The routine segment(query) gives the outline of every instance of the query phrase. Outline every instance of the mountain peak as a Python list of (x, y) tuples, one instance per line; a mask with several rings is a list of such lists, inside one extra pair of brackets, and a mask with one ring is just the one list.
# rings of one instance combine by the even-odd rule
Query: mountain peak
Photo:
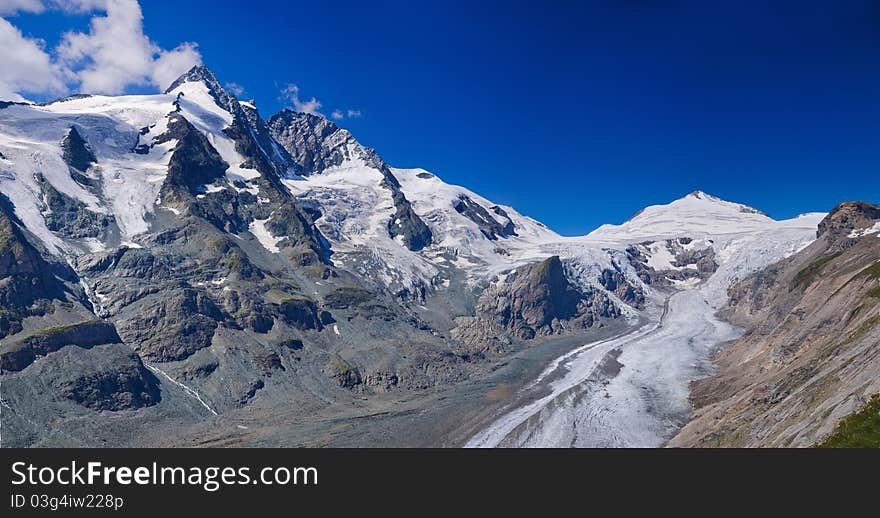
[(213, 72), (206, 65), (196, 65), (173, 82), (164, 92), (167, 95), (184, 84), (190, 82), (202, 82), (210, 87), (215, 84), (219, 87), (219, 82)]
[(710, 195), (700, 190), (695, 190), (688, 194), (684, 198), (704, 199), (712, 201), (721, 200), (720, 198)]
[(834, 208), (818, 225), (817, 237), (821, 237), (826, 234), (835, 239), (851, 232), (866, 229), (880, 221), (880, 207), (869, 202), (843, 202)]
[(291, 155), (296, 163), (308, 174), (319, 172), (329, 167), (338, 165), (355, 155), (379, 170), (387, 169), (387, 166), (375, 151), (360, 144), (348, 130), (340, 127), (328, 119), (318, 115), (300, 112), (286, 108), (269, 118), (268, 127), (273, 136)]
[(683, 197), (666, 204), (647, 206), (621, 225), (604, 225), (591, 233), (590, 237), (600, 239), (613, 239), (634, 240), (654, 238), (664, 236), (729, 234), (757, 230), (764, 230), (775, 221), (764, 213), (747, 205), (724, 200), (697, 189)]
[(766, 213), (747, 205), (739, 203), (727, 201), (719, 197), (712, 195), (700, 190), (696, 190), (673, 202), (670, 206), (677, 204), (682, 204), (695, 201), (704, 202), (708, 202), (714, 205), (725, 207), (745, 214), (754, 214), (766, 217), (770, 217)]
[(187, 72), (174, 81), (164, 93), (170, 94), (179, 89), (188, 83), (202, 83), (207, 88), (208, 92), (214, 99), (216, 103), (228, 112), (234, 115), (238, 114), (241, 109), (240, 104), (236, 97), (226, 91), (220, 83), (215, 74), (206, 65), (196, 65)]

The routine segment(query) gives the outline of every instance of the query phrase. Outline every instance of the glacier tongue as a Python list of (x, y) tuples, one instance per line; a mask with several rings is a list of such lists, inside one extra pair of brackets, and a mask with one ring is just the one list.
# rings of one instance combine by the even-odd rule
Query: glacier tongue
[[(696, 284), (677, 284), (676, 292), (652, 292), (654, 304), (641, 314), (648, 322), (636, 329), (609, 340), (588, 344), (558, 359), (521, 397), (526, 403), (506, 409), (495, 421), (469, 439), (468, 447), (661, 447), (690, 417), (689, 383), (712, 372), (711, 353), (720, 345), (741, 335), (741, 331), (716, 317), (716, 312), (726, 304), (728, 287), (736, 281), (808, 246), (816, 238), (815, 231), (822, 214), (811, 214), (781, 222), (718, 199), (692, 195), (665, 206), (650, 207), (623, 225), (603, 227), (580, 241), (622, 248), (639, 240), (702, 237), (713, 247), (718, 268), (706, 281)], [(549, 389), (549, 393), (529, 401), (530, 391)], [(540, 383), (551, 374), (556, 374), (555, 381)]]

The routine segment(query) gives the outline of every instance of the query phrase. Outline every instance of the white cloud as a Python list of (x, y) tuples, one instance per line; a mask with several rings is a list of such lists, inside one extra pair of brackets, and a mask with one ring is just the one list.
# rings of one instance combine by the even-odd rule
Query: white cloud
[(19, 12), (41, 13), (46, 9), (42, 0), (0, 0), (0, 16), (13, 15)]
[(175, 80), (188, 71), (194, 66), (202, 63), (201, 56), (198, 50), (198, 44), (191, 42), (184, 42), (174, 49), (170, 50), (160, 50), (157, 57), (154, 62), (152, 72), (150, 77), (153, 84), (163, 91), (172, 84)]
[(296, 112), (321, 115), (319, 111), (322, 105), (314, 96), (308, 101), (301, 101), (299, 97), (300, 87), (294, 84), (289, 84), (282, 89), (281, 94), (284, 99), (290, 101), (293, 105)]
[(362, 116), (362, 112), (359, 110), (350, 109), (346, 111), (349, 118), (359, 118)]
[(337, 109), (338, 110), (334, 110), (331, 114), (331, 118), (335, 120), (341, 120), (345, 117), (342, 111)]
[(143, 14), (138, 0), (0, 0), (0, 14), (13, 14), (23, 11), (39, 13), (49, 9), (70, 13), (96, 13), (92, 18), (87, 32), (68, 31), (52, 54), (47, 53), (40, 41), (26, 38), (6, 20), (2, 19), (3, 40), (0, 49), (0, 65), (3, 71), (0, 81), (0, 94), (8, 98), (20, 98), (20, 93), (53, 94), (65, 91), (67, 86), (85, 93), (121, 94), (131, 86), (154, 86), (162, 90), (193, 66), (201, 63), (201, 57), (196, 44), (187, 42), (169, 50), (158, 46), (143, 32)]
[(243, 86), (235, 82), (229, 82), (224, 85), (224, 87), (227, 91), (231, 93), (237, 97), (240, 97), (245, 94), (246, 90)]
[(161, 89), (167, 87), (173, 80), (193, 66), (202, 62), (195, 44), (185, 43), (172, 50), (161, 49), (143, 33), (143, 16), (138, 0), (68, 0), (69, 8), (87, 9), (104, 7), (106, 16), (97, 15), (91, 19), (89, 32), (72, 32), (65, 33), (57, 49), (58, 57), (63, 64), (71, 69), (83, 92), (120, 94), (130, 85), (141, 86), (151, 84)]
[(21, 93), (37, 93), (42, 92), (56, 94), (64, 93), (66, 89), (62, 77), (61, 69), (51, 61), (50, 57), (44, 50), (42, 41), (24, 37), (20, 31), (5, 19), (0, 18), (0, 74), (0, 100), (14, 100), (18, 101), (23, 99)]

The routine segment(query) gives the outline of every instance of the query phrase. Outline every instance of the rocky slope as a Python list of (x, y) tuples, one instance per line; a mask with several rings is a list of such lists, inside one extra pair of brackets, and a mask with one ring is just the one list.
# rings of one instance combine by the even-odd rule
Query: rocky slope
[(505, 346), (517, 341), (531, 340), (537, 337), (571, 333), (602, 325), (602, 320), (618, 319), (622, 312), (603, 291), (581, 288), (573, 284), (565, 275), (563, 264), (557, 255), (544, 261), (520, 267), (499, 283), (486, 289), (475, 305), (475, 316), (460, 319), (459, 327), (453, 330), (453, 336), (470, 346), (483, 351), (502, 352)]
[(750, 330), (739, 340), (717, 354), (718, 374), (693, 385), (693, 400), (697, 408), (695, 418), (669, 443), (673, 446), (810, 446), (823, 440), (842, 418), (864, 406), (880, 389), (880, 268), (880, 209), (868, 203), (842, 203), (818, 224), (817, 241), (797, 254), (743, 280), (730, 289), (730, 305), (724, 316)]

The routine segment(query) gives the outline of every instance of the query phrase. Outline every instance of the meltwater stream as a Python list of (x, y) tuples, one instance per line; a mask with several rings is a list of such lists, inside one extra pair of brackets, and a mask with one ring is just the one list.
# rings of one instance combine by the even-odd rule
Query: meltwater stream
[(678, 292), (670, 296), (662, 316), (630, 333), (611, 339), (587, 344), (555, 361), (533, 387), (547, 378), (548, 394), (509, 411), (469, 440), (465, 447), (657, 447), (663, 445), (686, 421), (690, 412), (688, 383), (707, 374), (711, 370), (710, 355), (717, 345), (738, 338), (741, 333), (738, 329), (716, 318), (715, 309), (707, 300), (707, 293), (700, 288)]

